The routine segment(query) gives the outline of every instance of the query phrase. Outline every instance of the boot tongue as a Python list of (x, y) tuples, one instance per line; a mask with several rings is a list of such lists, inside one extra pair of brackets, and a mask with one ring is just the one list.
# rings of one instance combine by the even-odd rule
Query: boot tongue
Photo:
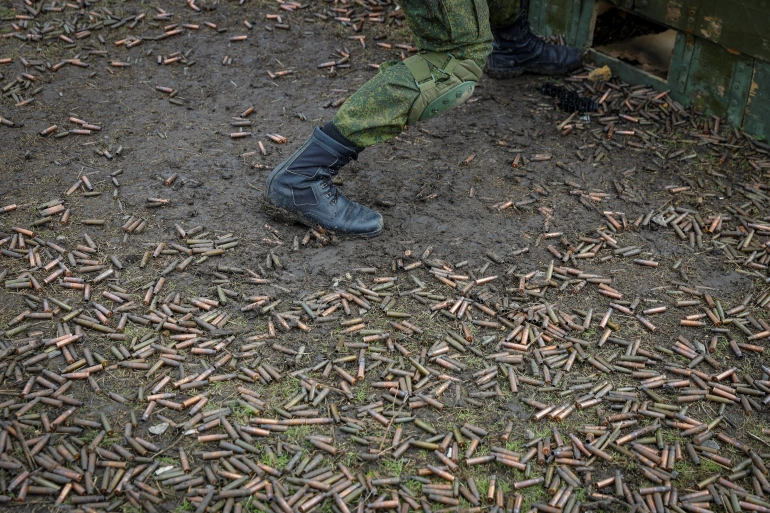
[(329, 137), (344, 147), (349, 152), (353, 152), (351, 159), (355, 160), (360, 152), (362, 152), (365, 148), (356, 146), (355, 144), (344, 136), (334, 124), (330, 121), (320, 128), (321, 132)]
[[(504, 26), (492, 26), (492, 31), (494, 37), (524, 45), (535, 50), (539, 50), (544, 41), (532, 33), (529, 24), (526, 10), (522, 9), (519, 16), (512, 25)], [(531, 46), (534, 42), (536, 46)]]
[(545, 45), (545, 41), (531, 32), (528, 21), (524, 21), (522, 28), (522, 34), (521, 36), (523, 41), (526, 41), (527, 47), (533, 54), (539, 54), (542, 50)]
[(324, 178), (324, 182), (326, 185), (327, 190), (326, 195), (332, 198), (332, 203), (336, 203), (340, 192), (337, 187), (333, 183), (333, 178), (339, 174), (339, 169), (328, 168), (328, 172), (329, 176)]
[(526, 54), (528, 59), (535, 57), (541, 54), (546, 44), (544, 40), (537, 36), (531, 31), (528, 20), (524, 17), (517, 19), (515, 24), (510, 27), (506, 30), (500, 33), (501, 38), (508, 43), (503, 42), (503, 47), (507, 47), (520, 55)]
[(312, 140), (305, 148), (303, 152), (298, 156), (287, 166), (287, 170), (292, 173), (308, 177), (321, 176), (331, 176), (332, 171), (337, 172), (334, 168), (338, 169), (344, 165), (348, 160), (341, 156), (331, 153), (328, 149)]

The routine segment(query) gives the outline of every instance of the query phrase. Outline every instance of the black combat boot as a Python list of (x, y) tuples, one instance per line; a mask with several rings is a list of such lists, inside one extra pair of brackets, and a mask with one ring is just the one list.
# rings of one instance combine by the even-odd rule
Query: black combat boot
[[(278, 215), (313, 227), (318, 226), (338, 234), (372, 237), (378, 235), (383, 227), (383, 218), (379, 213), (346, 198), (332, 183), (332, 179), (346, 163), (357, 158), (358, 153), (363, 150), (348, 142), (331, 124), (323, 129), (316, 128), (311, 138), (295, 153), (276, 167), (267, 178), (266, 199), (265, 210), (272, 215)], [(332, 131), (334, 138), (323, 131)]]
[(531, 32), (525, 11), (520, 16), (513, 25), (507, 26), (491, 25), (492, 33), (494, 38), (492, 51), (487, 58), (486, 73), (492, 78), (510, 78), (526, 72), (548, 75), (557, 75), (566, 73), (578, 67), (582, 59), (582, 51), (575, 47), (548, 44)]

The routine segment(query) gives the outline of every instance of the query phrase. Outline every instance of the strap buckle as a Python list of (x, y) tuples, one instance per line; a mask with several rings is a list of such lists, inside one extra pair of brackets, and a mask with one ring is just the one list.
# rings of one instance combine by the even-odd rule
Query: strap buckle
[(436, 79), (430, 67), (432, 65), (446, 75), (452, 75), (459, 62), (455, 57), (448, 53), (440, 52), (426, 52), (420, 54), (414, 55), (408, 58), (403, 61), (413, 76), (417, 86), (421, 91), (435, 87)]

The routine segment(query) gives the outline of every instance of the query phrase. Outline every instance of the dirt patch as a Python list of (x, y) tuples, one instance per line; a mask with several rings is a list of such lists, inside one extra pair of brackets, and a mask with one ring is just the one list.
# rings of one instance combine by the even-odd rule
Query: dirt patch
[[(0, 215), (0, 249), (14, 253), (0, 256), (5, 288), (0, 294), (0, 319), (6, 326), (2, 389), (5, 483), (33, 469), (48, 482), (26, 480), (0, 496), (18, 496), (22, 486), (31, 505), (48, 504), (66, 485), (44, 473), (67, 467), (83, 477), (64, 502), (91, 502), (97, 508), (196, 509), (211, 487), (216, 511), (240, 502), (261, 510), (279, 494), (286, 500), (307, 485), (295, 508), (313, 496), (325, 500), (301, 512), (341, 509), (326, 492), (342, 482), (348, 508), (382, 499), (417, 505), (424, 494), (434, 508), (474, 503), (456, 490), (432, 487), (445, 469), (484, 499), (496, 474), (500, 508), (521, 492), (526, 506), (568, 493), (594, 508), (619, 511), (637, 499), (596, 484), (621, 470), (630, 494), (669, 477), (681, 500), (701, 479), (728, 474), (748, 456), (717, 436), (733, 436), (765, 457), (763, 425), (767, 357), (745, 345), (739, 357), (728, 341), (758, 346), (765, 326), (768, 146), (654, 93), (618, 83), (588, 84), (583, 71), (563, 84), (604, 101), (589, 121), (557, 111), (534, 76), (499, 82), (483, 77), (472, 100), (449, 114), (411, 128), (393, 141), (367, 150), (342, 173), (344, 194), (382, 211), (386, 229), (374, 241), (346, 240), (271, 220), (257, 203), (268, 172), (334, 114), (333, 106), (377, 72), (369, 64), (402, 57), (411, 41), (393, 4), (313, 4), (290, 13), (293, 4), (227, 2), (197, 13), (179, 3), (171, 13), (133, 3), (97, 3), (82, 11), (44, 12), (29, 21), (15, 17), (29, 11), (19, 4), (1, 25), (5, 34), (55, 29), (41, 40), (0, 39), (2, 83), (19, 94), (2, 98), (0, 114), (15, 126), (0, 125), (0, 205), (19, 206)], [(668, 465), (643, 466), (613, 442), (658, 421), (662, 428), (638, 438), (659, 459), (678, 443), (683, 455)], [(73, 276), (91, 284), (90, 302), (61, 275), (46, 283), (60, 257)], [(56, 344), (25, 349), (35, 341), (66, 337), (66, 329), (84, 336), (33, 362)], [(669, 425), (677, 407), (691, 425), (717, 422), (706, 435)], [(77, 39), (85, 25), (143, 14), (128, 21)], [(9, 421), (18, 421), (29, 449), (45, 441), (30, 461)], [(572, 470), (580, 484), (552, 480), (552, 465)], [(71, 213), (67, 224), (60, 224), (61, 212), (36, 225), (58, 201)], [(15, 317), (25, 310), (45, 314), (45, 298), (55, 318)], [(109, 483), (122, 469), (135, 473), (119, 489)], [(183, 467), (180, 447), (191, 462), (187, 481), (172, 474)], [(172, 385), (210, 370), (206, 384)], [(163, 475), (142, 475), (153, 464), (176, 467)], [(47, 426), (70, 408), (70, 399), (84, 403), (48, 430)], [(712, 441), (730, 462), (708, 460)], [(685, 444), (695, 443), (701, 465), (691, 463)], [(520, 482), (540, 476), (550, 481), (523, 489)], [(495, 454), (497, 459), (467, 466), (466, 459)], [(584, 453), (567, 435), (603, 453)], [(249, 126), (232, 126), (250, 106)], [(302, 419), (336, 419), (332, 424), (303, 424)], [(162, 435), (148, 431), (164, 421), (171, 425)], [(355, 31), (362, 16), (380, 20)], [(748, 474), (733, 481), (752, 491)], [(560, 420), (557, 409), (580, 404)], [(697, 403), (678, 402), (686, 394), (699, 396)], [(341, 66), (317, 68), (350, 55)], [(114, 43), (141, 36), (137, 46)], [(89, 444), (105, 430), (99, 450)], [(87, 130), (70, 117), (100, 127)], [(92, 132), (55, 137), (72, 129)], [(197, 403), (205, 416), (190, 416)], [(60, 20), (77, 20), (65, 31)], [(513, 393), (507, 372), (517, 376)], [(267, 134), (288, 139), (278, 145)]]

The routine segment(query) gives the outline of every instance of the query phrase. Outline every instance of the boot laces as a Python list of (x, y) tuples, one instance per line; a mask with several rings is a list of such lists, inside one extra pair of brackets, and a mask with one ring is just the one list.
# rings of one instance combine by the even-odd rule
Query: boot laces
[(341, 193), (338, 188), (334, 185), (332, 181), (335, 176), (339, 174), (339, 169), (354, 159), (352, 158), (347, 158), (334, 167), (327, 167), (329, 175), (324, 177), (321, 183), (321, 188), (326, 189), (325, 197), (332, 198), (330, 202), (332, 205), (336, 204)]
[(522, 38), (525, 42), (528, 49), (534, 53), (536, 53), (542, 49), (546, 45), (545, 41), (541, 38), (532, 33), (528, 20), (523, 20), (521, 30), (522, 34)]
[(340, 193), (338, 189), (332, 182), (333, 177), (338, 173), (331, 173), (331, 176), (325, 177), (321, 183), (321, 188), (326, 189), (325, 198), (331, 198), (331, 204), (336, 204), (338, 197)]

